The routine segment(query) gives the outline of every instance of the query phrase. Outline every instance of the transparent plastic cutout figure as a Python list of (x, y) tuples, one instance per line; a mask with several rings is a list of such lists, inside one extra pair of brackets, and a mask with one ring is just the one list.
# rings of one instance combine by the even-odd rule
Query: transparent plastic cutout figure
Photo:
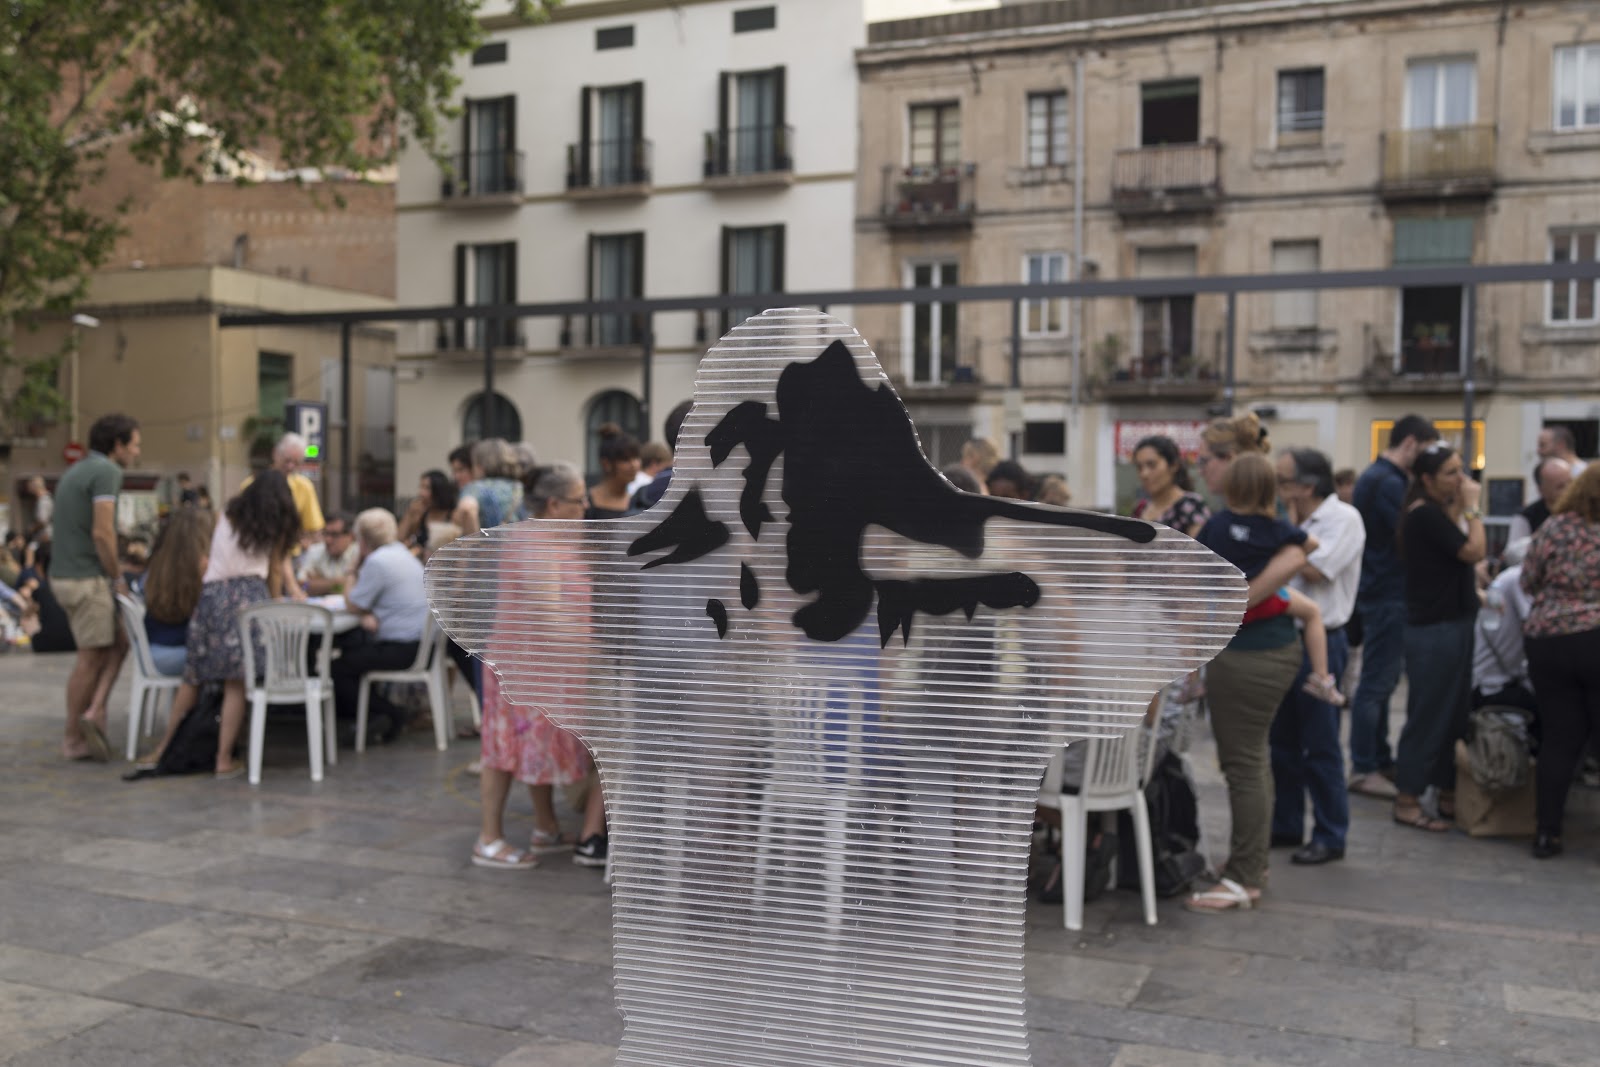
[(1236, 630), (1245, 598), (1240, 573), (1189, 538), (1146, 522), (959, 493), (922, 457), (909, 416), (864, 340), (844, 322), (808, 310), (772, 310), (732, 330), (702, 361), (667, 495), (649, 512), (613, 521), (528, 521), (494, 528), (441, 549), (428, 568), (429, 596), (447, 631), (496, 671), (508, 700), (541, 708), (592, 748), (604, 778), (612, 847), (616, 993), (625, 1024), (618, 1064), (713, 1067), (1029, 1064), (1022, 964), (1027, 849), (1040, 776), (1053, 750), (1068, 740), (1135, 728), (1157, 689), (1212, 659)]

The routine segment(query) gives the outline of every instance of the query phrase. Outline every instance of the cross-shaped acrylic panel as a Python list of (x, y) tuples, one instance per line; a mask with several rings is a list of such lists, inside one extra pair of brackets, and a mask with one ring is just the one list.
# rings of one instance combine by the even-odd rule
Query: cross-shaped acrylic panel
[(1025, 885), (1031, 822), (1043, 767), (1064, 741), (1134, 729), (1158, 688), (1212, 659), (1236, 630), (1245, 600), (1240, 572), (1185, 536), (1145, 522), (960, 493), (923, 458), (909, 417), (864, 339), (846, 324), (813, 311), (777, 310), (746, 320), (703, 358), (667, 496), (650, 512), (612, 521), (523, 521), (456, 542), (436, 554), (428, 570), (429, 596), (447, 631), (495, 669), (508, 700), (539, 707), (594, 751), (606, 790), (613, 864), (616, 994), (626, 1022), (618, 1064), (710, 1067), (1029, 1064), (1023, 976)]

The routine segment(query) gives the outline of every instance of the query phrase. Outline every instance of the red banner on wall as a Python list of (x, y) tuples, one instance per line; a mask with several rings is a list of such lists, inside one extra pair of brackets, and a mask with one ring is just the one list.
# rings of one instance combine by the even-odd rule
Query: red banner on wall
[(1138, 441), (1148, 436), (1163, 435), (1173, 439), (1187, 461), (1194, 461), (1203, 448), (1202, 434), (1208, 424), (1205, 420), (1120, 420), (1115, 423), (1116, 453), (1119, 460), (1131, 462), (1133, 453)]

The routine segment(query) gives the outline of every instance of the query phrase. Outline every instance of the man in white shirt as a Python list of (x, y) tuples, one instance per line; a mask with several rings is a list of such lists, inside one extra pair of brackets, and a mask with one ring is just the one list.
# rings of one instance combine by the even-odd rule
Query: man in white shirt
[[(1306, 693), (1302, 686), (1311, 669), (1307, 658), (1279, 708), (1270, 735), (1272, 770), (1275, 788), (1272, 844), (1296, 848), (1290, 860), (1304, 866), (1342, 859), (1349, 822), (1344, 756), (1340, 741), (1338, 709)], [(1349, 653), (1345, 628), (1354, 611), (1367, 532), (1360, 512), (1337, 498), (1331, 462), (1317, 450), (1296, 448), (1280, 454), (1277, 461), (1279, 493), (1292, 521), (1318, 540), (1318, 548), (1290, 584), (1318, 604), (1327, 632), (1329, 670), (1336, 679), (1342, 676)], [(1304, 843), (1305, 798), (1310, 794), (1314, 828), (1310, 842)]]
[[(354, 584), (346, 594), (346, 608), (362, 616), (362, 628), (340, 639), (341, 654), (332, 665), (336, 717), (351, 723), (356, 716), (360, 678), (369, 671), (407, 669), (415, 660), (420, 642), (426, 633), (429, 610), (425, 592), (423, 566), (397, 538), (397, 521), (387, 509), (375, 508), (359, 513), (354, 526), (360, 549), (360, 564)], [(392, 704), (374, 691), (369, 702), (368, 732), (380, 738), (391, 741), (405, 726), (404, 718)]]
[(1576, 454), (1576, 437), (1568, 427), (1559, 424), (1544, 427), (1538, 434), (1536, 445), (1537, 454), (1540, 459), (1557, 458), (1565, 461), (1574, 477), (1581, 473), (1588, 464)]

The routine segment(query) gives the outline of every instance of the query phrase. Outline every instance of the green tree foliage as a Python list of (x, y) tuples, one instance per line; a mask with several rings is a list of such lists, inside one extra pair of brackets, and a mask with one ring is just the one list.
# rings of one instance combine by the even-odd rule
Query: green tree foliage
[[(81, 207), (80, 193), (98, 180), (108, 152), (119, 145), (166, 177), (196, 179), (241, 173), (249, 152), (261, 152), (286, 169), (313, 168), (363, 173), (390, 162), (408, 136), (438, 154), (440, 123), (457, 83), (452, 61), (481, 42), (481, 0), (0, 0), (0, 441), (26, 422), (56, 417), (62, 408), (53, 371), (61, 353), (21, 366), (12, 342), (42, 314), (64, 311), (83, 299), (89, 274), (112, 254), (125, 204), (104, 215)], [(560, 0), (497, 0), (493, 8), (531, 21), (543, 17)]]

